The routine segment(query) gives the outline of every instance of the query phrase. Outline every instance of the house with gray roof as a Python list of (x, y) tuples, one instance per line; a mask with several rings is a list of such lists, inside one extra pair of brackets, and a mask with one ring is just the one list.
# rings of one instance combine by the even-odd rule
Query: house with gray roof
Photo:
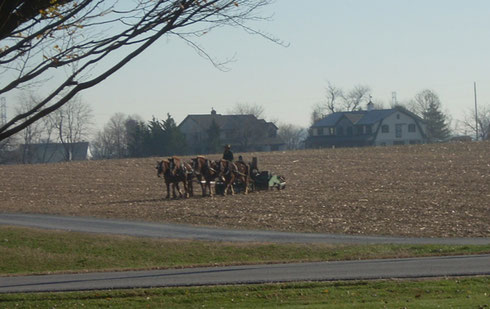
[(393, 145), (416, 144), (424, 143), (427, 141), (426, 134), (426, 127), (424, 121), (418, 116), (402, 107), (397, 107), (389, 109), (374, 109), (371, 101), (368, 105), (368, 110), (363, 110), (347, 112), (334, 112), (315, 122), (310, 128), (308, 137), (306, 143), (306, 148), (337, 147), (353, 147), (372, 146)]
[(278, 127), (273, 123), (262, 119), (258, 119), (253, 115), (223, 115), (219, 114), (213, 109), (210, 114), (200, 114), (188, 115), (178, 126), (179, 130), (185, 135), (186, 141), (189, 151), (193, 154), (200, 154), (217, 152), (210, 146), (211, 142), (210, 133), (214, 126), (218, 132), (219, 136), (218, 141), (214, 140), (220, 144), (220, 152), (223, 145), (230, 144), (235, 152), (266, 151), (284, 150), (286, 146), (283, 140), (277, 134)]

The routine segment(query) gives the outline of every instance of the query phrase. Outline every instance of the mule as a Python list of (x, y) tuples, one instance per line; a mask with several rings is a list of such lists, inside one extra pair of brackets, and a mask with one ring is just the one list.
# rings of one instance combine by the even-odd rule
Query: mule
[(240, 160), (235, 162), (236, 167), (237, 165), (237, 170), (235, 178), (243, 185), (244, 194), (248, 194), (249, 189), (250, 177), (250, 165), (245, 162)]
[(217, 165), (215, 161), (210, 160), (203, 156), (198, 156), (192, 159), (192, 166), (194, 170), (195, 175), (201, 186), (202, 196), (206, 196), (208, 191), (210, 196), (214, 196), (211, 187), (211, 181), (214, 181), (218, 176)]
[(170, 185), (172, 185), (172, 194), (173, 198), (176, 198), (176, 194), (175, 189), (179, 192), (179, 196), (182, 197), (182, 194), (179, 187), (178, 183), (173, 175), (171, 171), (170, 164), (171, 163), (167, 160), (160, 160), (162, 161), (157, 161), (156, 170), (157, 168), (157, 176), (159, 177), (163, 177), (166, 185), (167, 192), (166, 199), (170, 198)]
[(169, 163), (169, 167), (176, 183), (182, 182), (184, 187), (184, 195), (187, 199), (187, 197), (193, 196), (193, 186), (192, 182), (194, 175), (194, 171), (191, 165), (180, 158), (176, 156), (174, 156), (168, 159)]
[(243, 185), (244, 189), (244, 194), (248, 194), (249, 178), (249, 166), (245, 162), (241, 161), (232, 162), (227, 160), (221, 159), (219, 167), (220, 165), (219, 175), (225, 184), (224, 195), (225, 195), (229, 192), (234, 196), (234, 185), (236, 181), (240, 181)]

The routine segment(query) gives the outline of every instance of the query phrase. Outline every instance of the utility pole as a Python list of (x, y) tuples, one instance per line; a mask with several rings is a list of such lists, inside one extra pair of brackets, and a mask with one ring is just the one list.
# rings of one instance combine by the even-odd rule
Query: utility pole
[(0, 127), (4, 126), (7, 122), (7, 113), (6, 104), (6, 100), (4, 97), (0, 97)]
[(478, 141), (478, 120), (477, 103), (477, 97), (476, 86), (476, 82), (474, 82), (474, 91), (475, 109), (475, 119), (476, 137), (476, 141)]

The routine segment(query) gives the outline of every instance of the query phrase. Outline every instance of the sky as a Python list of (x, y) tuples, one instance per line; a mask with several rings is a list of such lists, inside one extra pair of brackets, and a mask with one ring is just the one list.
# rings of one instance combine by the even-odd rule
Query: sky
[(308, 127), (313, 106), (325, 100), (325, 88), (328, 82), (345, 90), (361, 85), (370, 86), (374, 100), (388, 107), (392, 100), (392, 92), (396, 92), (398, 102), (406, 102), (425, 89), (430, 89), (440, 96), (443, 110), (456, 119), (462, 119), (474, 106), (473, 86), (476, 81), (479, 105), (490, 105), (490, 0), (310, 0), (305, 1), (278, 0), (258, 13), (264, 16), (272, 16), (271, 20), (250, 25), (286, 42), (287, 48), (256, 35), (251, 35), (238, 28), (221, 28), (203, 36), (199, 43), (212, 56), (219, 60), (233, 58), (226, 72), (220, 71), (181, 40), (174, 38), (164, 38), (103, 83), (82, 93), (82, 98), (92, 106), (96, 127), (101, 129), (114, 113), (119, 112), (129, 115), (138, 115), (144, 120), (150, 120), (153, 116), (164, 120), (168, 113), (179, 123), (189, 114), (207, 114), (213, 109), (224, 115), (239, 102), (264, 107), (266, 119)]

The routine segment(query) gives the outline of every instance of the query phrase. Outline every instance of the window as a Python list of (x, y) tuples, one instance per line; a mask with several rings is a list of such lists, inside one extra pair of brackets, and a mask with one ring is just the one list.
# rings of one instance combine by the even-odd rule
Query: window
[(408, 127), (408, 132), (416, 132), (416, 128), (415, 124), (409, 124)]
[(331, 135), (335, 135), (335, 128), (331, 127), (330, 129), (329, 127), (329, 134)]
[(372, 126), (370, 125), (366, 125), (366, 134), (372, 134)]
[(397, 114), (396, 118), (399, 119), (400, 119), (400, 114)]
[(317, 134), (319, 135), (323, 135), (324, 134), (323, 129), (324, 128), (317, 128)]
[(347, 127), (347, 134), (348, 136), (352, 136), (353, 134), (353, 127)]
[(395, 137), (397, 138), (401, 138), (402, 136), (402, 125), (400, 124), (396, 124), (395, 127)]
[(382, 125), (381, 128), (381, 132), (384, 133), (389, 133), (389, 126), (387, 125)]

